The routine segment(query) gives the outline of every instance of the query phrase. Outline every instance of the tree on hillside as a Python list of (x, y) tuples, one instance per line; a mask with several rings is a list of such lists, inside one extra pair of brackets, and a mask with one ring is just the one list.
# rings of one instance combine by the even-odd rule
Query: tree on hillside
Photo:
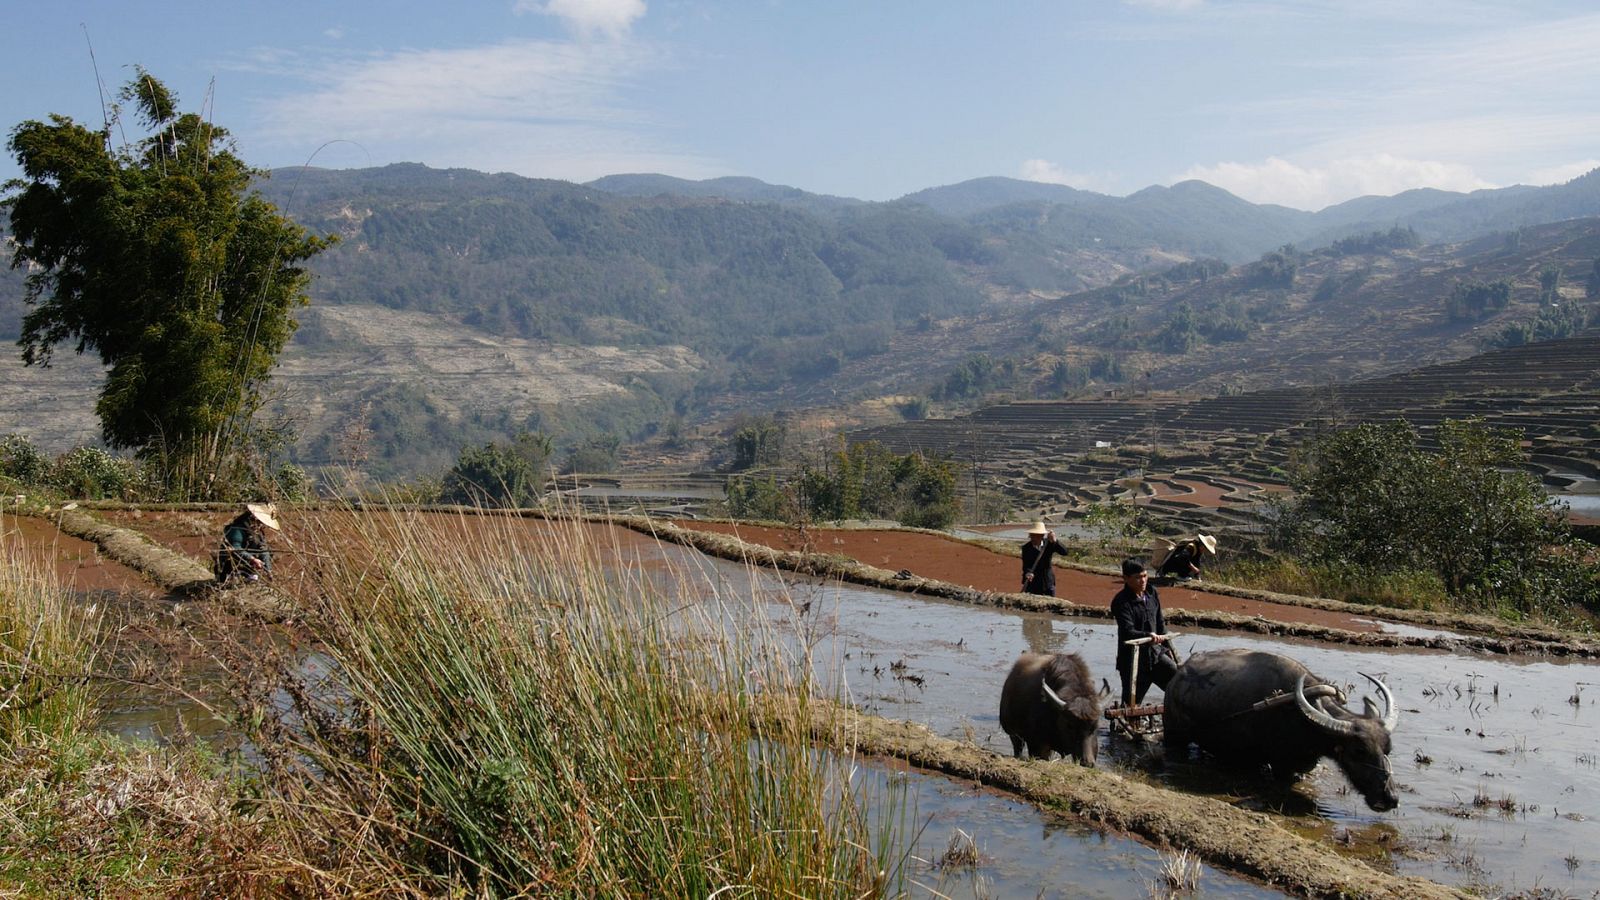
[(507, 443), (492, 442), (463, 448), (456, 463), (444, 477), (440, 497), (442, 502), (490, 507), (523, 507), (536, 503), (543, 492), (548, 476), (552, 445), (548, 437), (538, 433), (520, 431)]
[(56, 345), (75, 341), (75, 352), (96, 351), (108, 370), (96, 407), (107, 445), (133, 449), (159, 472), (175, 495), (210, 496), (246, 470), (250, 426), (277, 358), (296, 326), (291, 311), (307, 302), (308, 273), (298, 265), (330, 243), (309, 235), (248, 188), (256, 172), (235, 155), (227, 131), (195, 113), (178, 113), (178, 97), (142, 69), (117, 95), (134, 110), (148, 135), (122, 147), (112, 147), (111, 135), (123, 132), (118, 105), (102, 129), (90, 129), (63, 116), (21, 123), (12, 130), (7, 146), (25, 173), (3, 187), (15, 245), (12, 267), (33, 269), (26, 279), (27, 312), (19, 341), (25, 364), (47, 366)]
[(1297, 496), (1280, 521), (1279, 539), (1294, 555), (1317, 563), (1383, 575), (1411, 571), (1432, 572), (1450, 594), (1512, 606), (1526, 613), (1537, 606), (1595, 602), (1594, 572), (1572, 567), (1571, 532), (1556, 505), (1521, 466), (1525, 461), (1520, 433), (1474, 419), (1441, 423), (1435, 435), (1438, 450), (1422, 448), (1417, 432), (1407, 423), (1364, 424), (1334, 432), (1307, 446), (1291, 479)]
[(1559, 288), (1562, 272), (1560, 268), (1555, 266), (1547, 266), (1540, 271), (1538, 278), (1540, 284), (1539, 301), (1542, 305), (1559, 302)]
[(1511, 285), (1507, 280), (1501, 279), (1493, 282), (1473, 281), (1457, 282), (1445, 302), (1446, 315), (1453, 321), (1480, 320), (1508, 307), (1511, 297)]
[(950, 526), (959, 511), (956, 490), (959, 466), (950, 460), (917, 452), (901, 456), (873, 441), (845, 445), (830, 455), (822, 468), (801, 465), (795, 482), (798, 498), (811, 518), (834, 520), (884, 517), (917, 527), (940, 529)]

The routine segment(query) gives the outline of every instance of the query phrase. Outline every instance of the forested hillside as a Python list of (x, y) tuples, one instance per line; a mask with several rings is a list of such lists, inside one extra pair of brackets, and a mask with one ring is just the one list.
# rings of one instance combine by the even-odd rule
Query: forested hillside
[(982, 250), (973, 228), (912, 207), (874, 205), (829, 222), (775, 205), (686, 198), (626, 198), (570, 183), (405, 166), (361, 172), (281, 171), (264, 188), (269, 197), (312, 229), (340, 233), (345, 240), (317, 261), (316, 299), (333, 304), (368, 303), (403, 310), (443, 313), (491, 334), (574, 343), (681, 344), (728, 364), (726, 375), (735, 386), (812, 378), (832, 372), (843, 359), (881, 351), (893, 331), (925, 317), (941, 318), (976, 311), (983, 294), (955, 268)]
[[(1590, 284), (1600, 244), (1596, 219), (1523, 227), (1522, 219), (1600, 214), (1600, 174), (1552, 188), (1522, 188), (1464, 196), (1435, 191), (1354, 200), (1316, 214), (1252, 204), (1198, 181), (1147, 189), (1124, 199), (1008, 179), (982, 179), (884, 203), (862, 203), (739, 178), (691, 182), (657, 176), (616, 176), (586, 185), (406, 164), (362, 170), (281, 169), (261, 187), (290, 217), (342, 241), (314, 262), (313, 306), (284, 358), (279, 409), (299, 431), (302, 461), (338, 462), (351, 434), (366, 434), (373, 466), (391, 475), (435, 467), (461, 447), (522, 428), (545, 431), (562, 451), (683, 431), (700, 422), (742, 413), (829, 406), (839, 422), (899, 409), (911, 416), (976, 402), (985, 394), (1040, 397), (1136, 388), (1214, 392), (1373, 375), (1563, 333), (1592, 315)], [(26, 429), (53, 444), (74, 439), (94, 398), (78, 395), (93, 373), (78, 365), (71, 389), (54, 395), (38, 373), (4, 375), (17, 396), (0, 404), (0, 431)], [(0, 337), (15, 339), (22, 310), (22, 272), (0, 271)], [(1435, 243), (1427, 230), (1470, 235), (1461, 243)]]

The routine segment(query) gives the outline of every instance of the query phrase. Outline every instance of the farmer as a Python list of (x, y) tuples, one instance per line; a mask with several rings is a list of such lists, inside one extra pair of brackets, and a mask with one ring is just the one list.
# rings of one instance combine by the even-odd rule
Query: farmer
[(1055, 553), (1064, 553), (1066, 548), (1057, 541), (1053, 532), (1040, 520), (1028, 532), (1029, 541), (1021, 546), (1022, 570), (1022, 592), (1048, 596), (1055, 596), (1055, 578), (1051, 559)]
[[(1116, 667), (1121, 680), (1122, 702), (1125, 707), (1140, 703), (1152, 683), (1163, 685), (1176, 669), (1168, 642), (1160, 601), (1156, 589), (1148, 583), (1148, 573), (1142, 563), (1134, 559), (1125, 559), (1121, 565), (1123, 588), (1112, 598), (1111, 611), (1117, 623), (1117, 648)], [(1126, 641), (1149, 638), (1151, 642), (1140, 645), (1129, 646)], [(1135, 657), (1138, 663), (1136, 677), (1134, 673)], [(1162, 652), (1156, 653), (1157, 646), (1162, 647)]]
[(1200, 533), (1195, 538), (1183, 541), (1176, 545), (1159, 566), (1158, 576), (1184, 579), (1197, 577), (1201, 574), (1200, 563), (1204, 557), (1216, 555), (1216, 539), (1211, 535)]
[(271, 573), (271, 555), (265, 539), (267, 529), (279, 530), (275, 504), (246, 504), (243, 511), (225, 526), (222, 543), (218, 551), (216, 566), (216, 579), (222, 583), (235, 576), (253, 582)]

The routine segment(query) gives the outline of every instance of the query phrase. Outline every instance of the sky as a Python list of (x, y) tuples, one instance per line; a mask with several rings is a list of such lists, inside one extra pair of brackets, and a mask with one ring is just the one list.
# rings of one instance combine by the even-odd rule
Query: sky
[[(820, 193), (879, 200), (988, 175), (1049, 182), (1121, 196), (1151, 186), (1199, 178), (1251, 201), (1314, 210), (1355, 197), (1425, 187), (1458, 190), (1564, 182), (1600, 165), (1600, 5), (1590, 0), (872, 0), (317, 0), (170, 2), (0, 0), (0, 129), (57, 113), (94, 126), (103, 122), (102, 106), (140, 65), (178, 93), (182, 110), (201, 110), (233, 133), (239, 155), (254, 166), (351, 168), (411, 162), (582, 182), (608, 174), (653, 172), (693, 179), (739, 174)], [(21, 174), (9, 152), (0, 161), (0, 180)]]

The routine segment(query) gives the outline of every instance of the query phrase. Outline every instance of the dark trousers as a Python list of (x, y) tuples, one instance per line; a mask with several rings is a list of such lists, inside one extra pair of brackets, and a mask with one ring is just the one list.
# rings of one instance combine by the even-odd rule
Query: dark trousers
[(1136, 684), (1128, 670), (1119, 670), (1122, 702), (1124, 706), (1133, 706), (1142, 701), (1148, 690), (1154, 682), (1153, 678), (1147, 667), (1142, 667), (1137, 675)]
[(1160, 686), (1164, 689), (1177, 670), (1175, 655), (1169, 645), (1161, 644), (1147, 654), (1140, 654), (1137, 679), (1130, 678), (1130, 666), (1118, 668), (1122, 691), (1122, 701), (1125, 707), (1141, 703), (1152, 684)]

